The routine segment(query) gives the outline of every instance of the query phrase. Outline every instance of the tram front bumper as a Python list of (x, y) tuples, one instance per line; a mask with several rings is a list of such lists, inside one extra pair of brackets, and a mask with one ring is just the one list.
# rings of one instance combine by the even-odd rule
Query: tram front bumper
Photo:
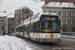
[(48, 39), (42, 38), (41, 38), (37, 41), (42, 42), (61, 42), (61, 39), (60, 38), (56, 39), (52, 39), (46, 38)]

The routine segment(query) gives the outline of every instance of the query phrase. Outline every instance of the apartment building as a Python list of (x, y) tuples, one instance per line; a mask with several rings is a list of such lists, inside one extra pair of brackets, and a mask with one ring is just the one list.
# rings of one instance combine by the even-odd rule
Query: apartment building
[(24, 22), (21, 22), (28, 18), (32, 16), (33, 15), (33, 11), (28, 8), (29, 7), (24, 6), (24, 7), (19, 8), (15, 10), (15, 14), (13, 15), (15, 15), (14, 22), (14, 31), (16, 31), (16, 26), (18, 26), (20, 24)]
[(60, 20), (61, 18), (61, 23), (63, 30), (62, 28), (62, 32), (68, 32), (69, 31), (68, 26), (72, 27), (70, 28), (70, 32), (75, 32), (75, 6), (71, 1), (70, 3), (66, 2), (62, 2), (62, 4), (61, 4), (58, 2), (51, 2), (46, 5), (42, 7), (44, 13), (57, 13), (59, 17)]

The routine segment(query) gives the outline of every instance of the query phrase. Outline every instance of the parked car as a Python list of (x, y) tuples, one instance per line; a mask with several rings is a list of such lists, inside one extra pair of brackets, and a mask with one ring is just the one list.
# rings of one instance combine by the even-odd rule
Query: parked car
[(74, 38), (75, 40), (75, 32), (63, 32), (61, 35), (62, 38), (72, 38), (73, 39)]
[(68, 33), (64, 32), (61, 34), (61, 37), (66, 38), (68, 38)]
[(8, 31), (5, 31), (5, 34), (8, 34)]

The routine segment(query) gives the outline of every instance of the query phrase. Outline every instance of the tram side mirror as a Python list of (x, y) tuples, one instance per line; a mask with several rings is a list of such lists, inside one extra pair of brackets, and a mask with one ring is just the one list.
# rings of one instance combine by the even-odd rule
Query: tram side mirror
[(62, 27), (59, 28), (62, 29)]
[(60, 23), (61, 20), (59, 18), (59, 26), (61, 26), (61, 21)]

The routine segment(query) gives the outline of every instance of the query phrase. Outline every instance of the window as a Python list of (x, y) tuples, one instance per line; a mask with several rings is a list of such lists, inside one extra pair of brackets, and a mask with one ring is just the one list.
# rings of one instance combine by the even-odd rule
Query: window
[(48, 12), (51, 13), (51, 11)]
[(40, 22), (38, 21), (39, 22), (32, 23), (31, 26), (32, 29), (30, 30), (33, 32), (40, 32)]
[(28, 14), (27, 17), (28, 19)]
[(72, 16), (75, 16), (75, 11), (73, 11), (72, 14)]
[(72, 27), (72, 32), (75, 32), (75, 27)]
[(22, 14), (21, 17), (22, 19)]
[(56, 13), (56, 11), (53, 12)]
[(45, 11), (44, 12), (45, 14)]
[(24, 13), (24, 18), (26, 18), (26, 15)]
[(70, 25), (71, 25), (71, 18), (67, 18), (67, 24)]
[(65, 27), (63, 27), (63, 32), (65, 32)]
[(18, 15), (16, 15), (16, 19), (18, 19)]
[(59, 10), (58, 15), (61, 15), (61, 11), (60, 12)]
[(8, 19), (8, 22), (10, 22), (10, 19)]
[(64, 1), (64, 2), (68, 0), (62, 0), (60, 1)]
[(67, 24), (66, 23), (66, 18), (63, 18), (62, 21), (63, 25)]
[(68, 16), (71, 16), (71, 11), (68, 11)]
[(21, 12), (22, 14), (22, 10), (21, 8)]
[(17, 10), (20, 12), (18, 13), (21, 13), (21, 9)]
[(72, 25), (75, 25), (75, 18), (72, 18)]
[(0, 22), (2, 22), (2, 19), (0, 17)]
[(33, 13), (30, 9), (29, 12), (30, 14), (34, 14)]
[(12, 23), (14, 21), (13, 17), (12, 19)]
[(15, 12), (16, 13), (17, 13), (16, 9)]
[(46, 0), (42, 0), (40, 1), (44, 1)]
[(63, 11), (63, 16), (66, 16), (66, 11)]
[(19, 13), (18, 9), (17, 12), (18, 13)]

